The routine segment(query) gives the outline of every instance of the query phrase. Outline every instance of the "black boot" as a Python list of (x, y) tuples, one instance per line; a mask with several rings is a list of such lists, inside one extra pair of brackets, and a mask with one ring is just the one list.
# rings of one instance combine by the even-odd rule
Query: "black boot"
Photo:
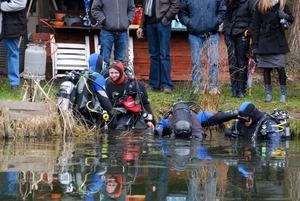
[(286, 102), (287, 90), (287, 89), (286, 85), (280, 85), (281, 92), (280, 101), (281, 102)]
[(272, 85), (271, 84), (267, 84), (265, 85), (266, 95), (265, 102), (269, 102), (272, 101)]

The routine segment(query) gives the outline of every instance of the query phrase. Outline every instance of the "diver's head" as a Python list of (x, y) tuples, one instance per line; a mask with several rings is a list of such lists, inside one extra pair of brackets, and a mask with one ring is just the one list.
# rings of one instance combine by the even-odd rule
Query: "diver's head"
[(90, 55), (89, 60), (89, 69), (91, 73), (95, 72), (100, 73), (101, 73), (101, 72), (103, 68), (103, 63), (104, 65), (103, 59), (101, 55), (97, 53), (94, 53)]
[(182, 120), (177, 122), (174, 125), (174, 133), (176, 138), (190, 138), (190, 137), (192, 134), (192, 128), (191, 124), (187, 121)]
[(111, 80), (111, 82), (115, 84), (119, 84), (123, 83), (123, 82), (125, 78), (125, 69), (123, 65), (120, 61), (115, 61), (117, 62), (113, 62), (109, 67), (109, 76)]
[(258, 122), (261, 117), (264, 113), (257, 109), (255, 105), (251, 102), (245, 101), (247, 102), (243, 102), (239, 108), (238, 113), (238, 119), (244, 121), (245, 123), (246, 124), (250, 125), (250, 124)]

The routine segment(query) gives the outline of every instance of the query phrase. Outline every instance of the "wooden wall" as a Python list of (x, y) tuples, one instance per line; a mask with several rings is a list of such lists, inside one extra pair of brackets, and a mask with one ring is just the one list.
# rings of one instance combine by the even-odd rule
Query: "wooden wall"
[[(172, 70), (171, 76), (173, 81), (190, 80), (191, 76), (191, 71), (192, 67), (191, 62), (190, 48), (188, 40), (188, 35), (186, 31), (173, 31), (170, 43), (171, 54)], [(131, 30), (129, 34), (133, 37), (134, 57), (134, 68), (135, 74), (139, 80), (148, 80), (149, 72), (150, 61), (148, 53), (147, 38), (141, 39), (136, 38), (136, 30)], [(57, 42), (73, 42), (84, 43), (84, 36), (89, 34), (90, 38), (91, 53), (95, 52), (94, 51), (94, 43), (93, 39), (94, 35), (98, 35), (100, 30), (74, 29), (55, 29), (55, 37)], [(229, 80), (228, 63), (226, 47), (224, 43), (223, 35), (220, 33), (220, 46), (219, 50), (220, 60), (220, 80)], [(48, 55), (47, 59), (46, 76), (48, 78), (52, 78), (52, 60), (51, 62), (49, 43), (46, 48)], [(35, 40), (42, 39), (46, 42), (50, 35), (50, 33), (35, 33), (33, 37)], [(207, 60), (204, 56), (203, 62), (207, 64)], [(208, 71), (208, 67), (206, 64), (206, 74)]]
[[(170, 44), (171, 53), (172, 71), (171, 76), (173, 81), (187, 80), (191, 80), (191, 72), (192, 66), (190, 50), (190, 46), (188, 40), (188, 35), (186, 31), (173, 31)], [(148, 80), (149, 72), (150, 61), (148, 53), (147, 39), (138, 39), (135, 35), (135, 30), (131, 30), (131, 36), (133, 36), (134, 50), (134, 67), (135, 73), (138, 78), (142, 80)], [(224, 42), (224, 38), (222, 34), (220, 34), (219, 56), (220, 58), (220, 80), (229, 80), (228, 62), (226, 46)], [(203, 61), (206, 65), (205, 64), (206, 74), (208, 71), (207, 59), (204, 56)]]

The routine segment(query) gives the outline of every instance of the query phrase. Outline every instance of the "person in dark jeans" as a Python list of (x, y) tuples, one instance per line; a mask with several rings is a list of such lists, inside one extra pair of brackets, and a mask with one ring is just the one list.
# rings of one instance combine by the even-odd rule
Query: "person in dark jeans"
[(137, 31), (137, 37), (142, 38), (144, 34), (144, 30), (148, 31), (147, 32), (148, 46), (148, 50), (150, 57), (149, 90), (156, 91), (162, 88), (164, 93), (172, 93), (173, 85), (171, 77), (171, 66), (170, 49), (171, 27), (171, 21), (174, 19), (180, 8), (180, 0), (171, 0), (167, 1), (157, 0), (145, 0), (143, 7), (143, 14), (141, 22)]
[(225, 37), (225, 42), (227, 47), (229, 63), (229, 70), (231, 82), (232, 97), (242, 98), (245, 96), (247, 83), (247, 59), (246, 54), (249, 49), (249, 45), (251, 34), (251, 29), (253, 18), (253, 7), (256, 0), (225, 0), (225, 4), (227, 5), (227, 9), (222, 31)]
[(121, 63), (125, 59), (128, 41), (128, 33), (127, 31), (135, 16), (135, 7), (134, 0), (125, 0), (121, 1), (115, 0), (94, 0), (91, 9), (91, 13), (93, 17), (97, 20), (99, 24), (101, 29), (100, 36), (100, 43), (101, 47), (100, 50), (100, 54), (103, 58), (105, 63), (109, 65), (110, 62), (111, 52), (114, 44), (114, 56), (113, 60), (121, 61)]

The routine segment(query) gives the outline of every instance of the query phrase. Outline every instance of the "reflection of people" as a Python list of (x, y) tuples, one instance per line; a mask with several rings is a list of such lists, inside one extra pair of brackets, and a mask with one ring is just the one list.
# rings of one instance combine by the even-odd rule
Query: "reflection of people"
[(3, 188), (0, 194), (0, 199), (3, 200), (15, 199), (17, 195), (17, 191), (18, 177), (18, 173), (16, 172), (4, 172), (6, 173), (2, 173), (1, 176), (2, 177), (4, 181), (2, 181), (2, 188)]
[(191, 138), (189, 137), (198, 138), (203, 138), (205, 134), (203, 127), (213, 126), (217, 125), (221, 125), (225, 122), (237, 118), (237, 111), (218, 112), (214, 114), (207, 112), (201, 112), (197, 114), (193, 111), (191, 111), (188, 105), (184, 101), (180, 101), (174, 104), (172, 111), (169, 112), (169, 116), (167, 118), (163, 119), (157, 123), (155, 130), (155, 134), (160, 137), (166, 136), (180, 138)]
[[(128, 128), (144, 129), (148, 127), (154, 130), (154, 126), (151, 121), (148, 117), (150, 117), (150, 105), (147, 93), (143, 84), (137, 80), (130, 78), (126, 76), (124, 71), (124, 67), (122, 63), (118, 61), (119, 62), (113, 62), (109, 67), (109, 77), (106, 81), (107, 89), (107, 93), (112, 105), (116, 111), (117, 124), (116, 129), (125, 130), (130, 129)], [(130, 97), (134, 98), (134, 104), (140, 104), (142, 110), (136, 111), (130, 111), (130, 107), (125, 111), (122, 102)]]
[(110, 175), (107, 179), (106, 187), (106, 191), (109, 196), (112, 197), (117, 197), (121, 196), (119, 195), (122, 189), (120, 188), (122, 187), (120, 182), (117, 177), (118, 176), (112, 175)]
[[(264, 0), (258, 0), (257, 7), (254, 12), (253, 27), (252, 32), (253, 42), (252, 46), (255, 51), (259, 56), (258, 67), (263, 68), (264, 72), (264, 82), (265, 86), (266, 94), (265, 102), (270, 102), (272, 99), (271, 70), (276, 69), (278, 73), (280, 86), (281, 91), (280, 102), (286, 102), (287, 90), (286, 82), (285, 61), (285, 54), (289, 52), (289, 48), (287, 40), (285, 35), (285, 31), (282, 27), (283, 24), (287, 25), (294, 22), (294, 18), (285, 0), (270, 1)], [(283, 19), (284, 24), (281, 23)]]
[(240, 136), (246, 139), (254, 139), (252, 140), (261, 139), (267, 139), (277, 141), (283, 138), (289, 138), (290, 136), (289, 129), (289, 125), (287, 121), (286, 123), (286, 118), (288, 118), (288, 114), (286, 110), (276, 111), (269, 115), (262, 111), (257, 108), (253, 103), (249, 102), (243, 102), (239, 108), (238, 113), (238, 121), (234, 123), (234, 124), (230, 130), (231, 135)]
[(174, 19), (180, 8), (180, 0), (148, 0), (143, 2), (143, 14), (141, 22), (137, 31), (137, 37), (142, 38), (144, 34), (144, 30), (147, 30), (148, 50), (150, 57), (150, 63), (149, 86), (149, 90), (156, 91), (162, 88), (164, 93), (171, 93), (174, 86), (173, 85), (171, 77), (171, 66), (170, 49), (171, 27), (171, 21)]
[(218, 51), (219, 41), (219, 37), (218, 33), (219, 27), (225, 17), (226, 7), (223, 0), (182, 0), (181, 3), (181, 7), (180, 11), (178, 15), (181, 23), (186, 26), (189, 34), (188, 39), (189, 39), (192, 58), (192, 63), (193, 67), (192, 72), (192, 80), (195, 87), (195, 93), (203, 92), (205, 87), (204, 78), (204, 68), (202, 60), (202, 48), (204, 43), (206, 43), (206, 52), (209, 62), (209, 93), (214, 94), (218, 93), (219, 65)]
[(12, 1), (1, 1), (0, 8), (0, 19), (2, 30), (0, 28), (0, 41), (3, 40), (6, 49), (8, 60), (8, 75), (10, 86), (12, 90), (17, 90), (19, 86), (20, 82), (20, 65), (19, 67), (20, 62), (19, 58), (20, 54), (20, 47), (21, 37), (25, 36), (27, 32), (27, 27), (26, 8), (27, 0), (20, 0), (16, 1), (10, 0)]
[(95, 0), (92, 4), (91, 11), (92, 16), (96, 19), (101, 26), (100, 39), (100, 43), (101, 47), (100, 49), (100, 53), (103, 57), (104, 61), (108, 64), (110, 63), (110, 58), (112, 49), (114, 44), (114, 60), (124, 61), (126, 53), (128, 41), (128, 35), (127, 31), (129, 26), (133, 20), (135, 16), (135, 7), (134, 0), (124, 0), (120, 1), (116, 0)]
[[(232, 97), (236, 97), (243, 98), (246, 91), (247, 73), (247, 60), (246, 53), (249, 49), (249, 39), (251, 31), (250, 31), (252, 24), (253, 6), (256, 0), (228, 0), (224, 2), (227, 4), (227, 9), (223, 27), (222, 31), (225, 37), (225, 42), (227, 47), (229, 62), (229, 70), (231, 82)], [(248, 35), (243, 34), (248, 30)]]

